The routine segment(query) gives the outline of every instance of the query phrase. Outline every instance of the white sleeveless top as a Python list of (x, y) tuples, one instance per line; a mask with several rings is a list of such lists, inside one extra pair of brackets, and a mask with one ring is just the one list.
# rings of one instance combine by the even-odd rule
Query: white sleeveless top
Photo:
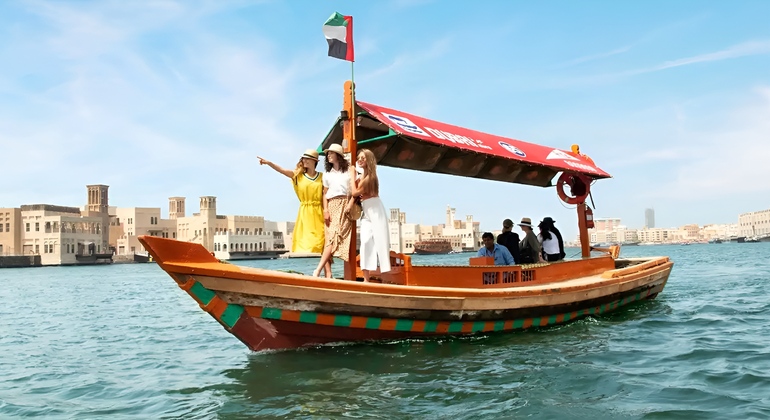
[(551, 235), (551, 239), (543, 241), (542, 235), (538, 234), (538, 241), (541, 243), (543, 251), (547, 254), (559, 254), (560, 250), (557, 237), (553, 232), (549, 231)]

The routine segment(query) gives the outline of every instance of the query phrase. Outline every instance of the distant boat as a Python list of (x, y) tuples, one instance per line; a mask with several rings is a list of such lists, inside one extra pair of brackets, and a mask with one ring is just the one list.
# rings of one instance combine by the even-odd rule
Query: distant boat
[(145, 263), (150, 262), (152, 261), (152, 257), (147, 253), (143, 254), (139, 253), (134, 253), (133, 256), (133, 261), (137, 263)]
[(721, 244), (722, 242), (722, 240), (718, 238), (714, 238), (710, 240), (709, 239), (709, 243), (714, 244)]
[(744, 243), (755, 243), (760, 242), (759, 238), (755, 237), (747, 237), (744, 239)]
[(448, 254), (453, 251), (450, 240), (442, 238), (433, 238), (414, 243), (414, 253), (420, 255)]

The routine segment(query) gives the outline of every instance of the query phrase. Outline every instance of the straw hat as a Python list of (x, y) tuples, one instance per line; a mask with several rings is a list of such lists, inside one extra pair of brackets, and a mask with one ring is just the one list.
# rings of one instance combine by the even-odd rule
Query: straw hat
[(342, 156), (344, 156), (344, 152), (343, 147), (339, 144), (336, 143), (331, 145), (330, 144), (329, 148), (323, 151), (325, 154), (329, 152), (333, 152), (338, 154)]
[(520, 223), (517, 225), (521, 226), (532, 227), (531, 220), (530, 218), (524, 217), (526, 218), (522, 218)]
[(301, 157), (311, 159), (317, 161), (319, 160), (319, 153), (314, 149), (307, 149)]

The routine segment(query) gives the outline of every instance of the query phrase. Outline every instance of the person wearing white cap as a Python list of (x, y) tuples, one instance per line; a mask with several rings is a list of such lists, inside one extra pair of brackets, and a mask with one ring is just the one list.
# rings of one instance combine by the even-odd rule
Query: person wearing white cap
[(343, 149), (340, 144), (332, 144), (325, 151), (325, 172), (323, 180), (323, 212), (326, 229), (325, 235), (326, 239), (325, 247), (320, 261), (312, 276), (318, 277), (323, 268), (328, 266), (326, 277), (331, 278), (330, 264), (333, 256), (348, 262), (352, 228), (352, 221), (347, 215), (345, 210), (351, 195), (351, 176), (349, 172), (349, 162), (345, 159)]
[(518, 225), (524, 233), (524, 237), (521, 241), (519, 245), (521, 260), (522, 264), (531, 264), (540, 262), (540, 257), (541, 249), (539, 241), (533, 232), (533, 228), (531, 223), (531, 219), (526, 217), (521, 219), (521, 221)]
[(324, 246), (324, 225), (322, 200), (323, 184), (323, 175), (316, 170), (318, 162), (318, 152), (313, 149), (307, 149), (300, 159), (294, 170), (285, 169), (264, 158), (258, 156), (260, 165), (266, 165), (291, 179), (294, 190), (300, 202), (300, 205), (292, 237), (292, 253), (322, 253)]

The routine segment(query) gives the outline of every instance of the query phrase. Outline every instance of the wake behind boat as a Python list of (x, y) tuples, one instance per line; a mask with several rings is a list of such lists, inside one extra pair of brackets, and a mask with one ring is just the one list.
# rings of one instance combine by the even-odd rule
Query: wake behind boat
[[(618, 245), (602, 250), (603, 254), (591, 256), (587, 229), (592, 223), (592, 212), (585, 203), (592, 182), (610, 176), (584, 155), (469, 130), (353, 99), (352, 82), (346, 82), (343, 111), (320, 147), (325, 149), (335, 142), (354, 156), (358, 148), (371, 149), (379, 164), (392, 167), (544, 187), (549, 187), (558, 174), (557, 192), (563, 201), (576, 206), (581, 242), (581, 259), (529, 265), (496, 266), (491, 258), (470, 258), (468, 265), (454, 266), (412, 265), (410, 256), (391, 252), (391, 272), (371, 274), (376, 283), (351, 281), (363, 277), (355, 257), (346, 264), (345, 280), (325, 279), (301, 274), (237, 266), (220, 262), (199, 244), (147, 236), (138, 238), (161, 268), (207, 312), (252, 350), (296, 348), (334, 342), (349, 342), (501, 332), (556, 325), (588, 316), (609, 312), (638, 301), (654, 298), (663, 290), (674, 264), (666, 257), (621, 259)], [(351, 255), (356, 255), (355, 240), (351, 241)]]

